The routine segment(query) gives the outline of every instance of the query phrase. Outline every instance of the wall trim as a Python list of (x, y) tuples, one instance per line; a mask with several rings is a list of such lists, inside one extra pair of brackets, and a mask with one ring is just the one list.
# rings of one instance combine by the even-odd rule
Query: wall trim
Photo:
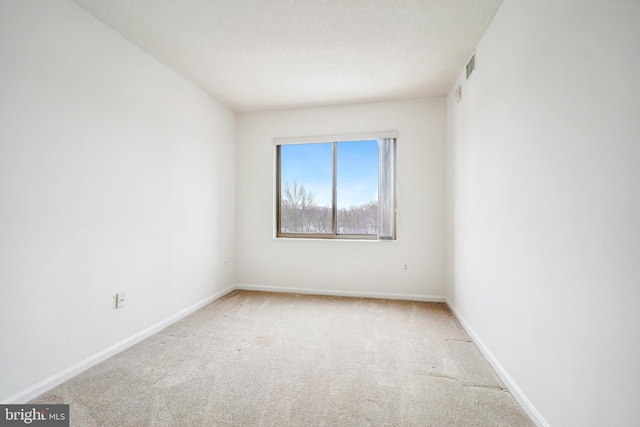
[(445, 297), (445, 302), (466, 331), (495, 370), (520, 405), (525, 411), (539, 427), (549, 427), (549, 425), (506, 371), (465, 319), (461, 315), (449, 299)]
[(22, 404), (46, 392), (86, 370), (111, 357), (121, 352), (167, 327), (201, 308), (233, 291), (235, 287), (231, 286), (206, 298), (147, 328), (74, 365), (44, 380), (13, 396), (2, 402), (2, 404)]
[(354, 291), (330, 290), (308, 288), (283, 287), (263, 285), (237, 284), (234, 288), (238, 290), (258, 291), (284, 293), (305, 294), (315, 295), (334, 296), (357, 297), (382, 299), (401, 300), (428, 302), (446, 302), (444, 297), (439, 296), (408, 294), (381, 293), (375, 292)]

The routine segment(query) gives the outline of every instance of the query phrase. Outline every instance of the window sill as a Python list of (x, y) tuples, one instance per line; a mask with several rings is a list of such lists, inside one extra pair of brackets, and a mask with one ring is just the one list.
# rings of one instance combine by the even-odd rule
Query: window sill
[(280, 241), (286, 241), (293, 242), (291, 241), (304, 242), (344, 242), (367, 243), (392, 244), (398, 244), (397, 238), (396, 240), (389, 240), (367, 239), (357, 239), (325, 238), (314, 238), (312, 237), (308, 238), (278, 237), (274, 237), (273, 240)]

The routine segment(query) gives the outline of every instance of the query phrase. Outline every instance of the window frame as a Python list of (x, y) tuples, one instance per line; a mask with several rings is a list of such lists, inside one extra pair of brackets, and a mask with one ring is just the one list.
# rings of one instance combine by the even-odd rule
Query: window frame
[[(274, 138), (275, 158), (275, 239), (304, 239), (345, 240), (387, 241), (396, 241), (397, 221), (396, 206), (397, 202), (396, 191), (396, 160), (397, 132), (380, 132), (376, 133), (351, 135), (342, 135), (296, 138)], [(392, 190), (393, 204), (393, 239), (380, 239), (378, 234), (338, 234), (337, 229), (338, 225), (337, 216), (338, 212), (337, 193), (337, 174), (338, 170), (337, 163), (338, 159), (337, 146), (339, 142), (344, 142), (385, 139), (390, 138), (394, 139), (393, 147), (393, 186)], [(332, 231), (328, 233), (290, 233), (281, 231), (281, 199), (282, 195), (281, 166), (281, 146), (290, 145), (315, 144), (332, 144)], [(378, 190), (381, 183), (378, 179)]]

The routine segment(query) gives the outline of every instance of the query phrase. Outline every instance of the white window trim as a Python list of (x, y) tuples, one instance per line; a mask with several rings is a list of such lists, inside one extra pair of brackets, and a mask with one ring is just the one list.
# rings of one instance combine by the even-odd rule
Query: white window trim
[[(278, 181), (279, 167), (277, 159), (278, 146), (296, 144), (330, 143), (337, 141), (347, 141), (374, 140), (389, 138), (398, 140), (398, 131), (382, 131), (380, 132), (372, 132), (352, 134), (341, 134), (299, 137), (285, 137), (273, 139), (273, 150), (274, 156), (273, 161), (274, 169), (273, 179), (274, 189), (278, 188)], [(274, 217), (274, 221), (273, 238), (277, 240), (298, 240), (349, 241), (388, 242), (397, 242), (397, 232), (395, 198), (395, 183), (394, 186), (394, 206), (393, 210), (394, 222), (394, 235), (393, 239), (372, 239), (359, 235), (329, 235), (321, 237), (314, 234), (308, 236), (291, 234), (287, 235), (278, 235), (278, 197), (275, 190), (272, 194), (274, 195), (274, 207), (273, 211)], [(394, 166), (394, 176), (396, 174)]]
[(389, 138), (398, 139), (398, 131), (386, 131), (384, 132), (363, 133), (353, 134), (331, 135), (300, 137), (295, 137), (275, 138), (273, 141), (273, 145), (307, 144), (312, 143), (324, 143), (336, 141), (351, 141), (368, 140)]

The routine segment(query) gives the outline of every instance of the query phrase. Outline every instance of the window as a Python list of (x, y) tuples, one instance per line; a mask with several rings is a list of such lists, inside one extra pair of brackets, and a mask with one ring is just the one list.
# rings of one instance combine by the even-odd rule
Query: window
[(276, 223), (277, 237), (395, 240), (395, 131), (381, 134), (317, 138), (276, 139)]

